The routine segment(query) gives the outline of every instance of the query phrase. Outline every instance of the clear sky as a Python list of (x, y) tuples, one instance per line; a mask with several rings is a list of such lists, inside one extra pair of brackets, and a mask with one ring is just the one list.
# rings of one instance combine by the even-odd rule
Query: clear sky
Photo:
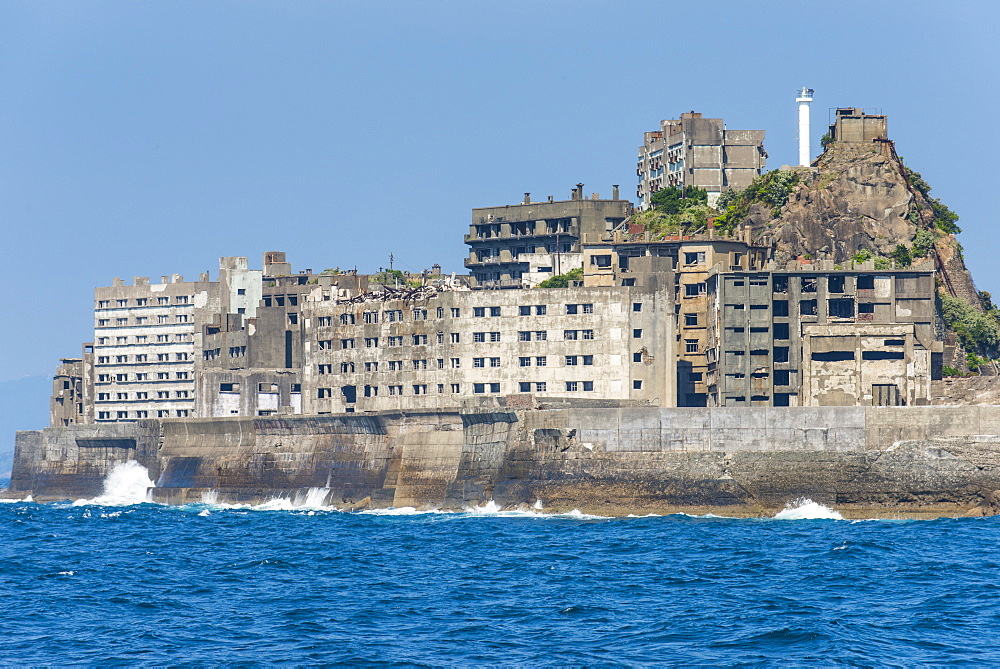
[(621, 184), (623, 196), (634, 196), (636, 150), (643, 132), (690, 109), (724, 119), (731, 129), (765, 129), (770, 168), (796, 162), (795, 90), (804, 85), (815, 89), (813, 141), (816, 148), (831, 107), (856, 106), (883, 110), (900, 155), (934, 187), (934, 193), (960, 215), (966, 255), (980, 289), (1000, 291), (995, 180), (999, 133), (987, 118), (998, 106), (997, 74), (1000, 3), (907, 1), (725, 2), (457, 1), (453, 2), (133, 0), (72, 1), (0, 0), (0, 214), (6, 287), (0, 294), (0, 381), (51, 374), (58, 358), (74, 356), (92, 333), (92, 289), (113, 279), (179, 273), (194, 279), (224, 255), (247, 255), (255, 268), (266, 250), (286, 250), (295, 269), (338, 267), (372, 271), (387, 265), (390, 251), (400, 269), (418, 271), (436, 262), (461, 273), (470, 208), (520, 202), (524, 192), (566, 199), (574, 183), (607, 196), (612, 184)]

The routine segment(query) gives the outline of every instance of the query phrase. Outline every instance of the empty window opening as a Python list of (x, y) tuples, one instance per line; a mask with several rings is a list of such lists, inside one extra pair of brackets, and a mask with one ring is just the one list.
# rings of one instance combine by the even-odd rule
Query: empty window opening
[(864, 351), (862, 354), (862, 360), (900, 360), (904, 359), (904, 352), (900, 351)]
[(851, 361), (855, 360), (855, 351), (827, 351), (825, 352), (813, 352), (811, 355), (812, 360), (829, 362), (846, 361)]

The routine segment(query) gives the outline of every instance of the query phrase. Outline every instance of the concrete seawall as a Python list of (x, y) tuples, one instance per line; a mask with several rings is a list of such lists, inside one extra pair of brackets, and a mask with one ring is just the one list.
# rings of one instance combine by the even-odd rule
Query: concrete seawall
[(681, 511), (744, 515), (767, 513), (803, 496), (853, 515), (958, 515), (993, 512), (1000, 490), (1000, 406), (658, 409), (649, 407), (518, 410), (498, 406), (492, 409), (247, 419), (202, 419), (58, 428), (18, 433), (11, 489), (45, 498), (92, 496), (100, 492), (102, 479), (117, 463), (135, 459), (147, 467), (158, 486), (151, 492), (155, 500), (172, 503), (199, 501), (208, 490), (227, 502), (255, 502), (320, 489), (327, 502), (347, 508), (412, 506), (456, 509), (493, 500), (504, 506), (542, 502), (547, 509), (616, 514)]

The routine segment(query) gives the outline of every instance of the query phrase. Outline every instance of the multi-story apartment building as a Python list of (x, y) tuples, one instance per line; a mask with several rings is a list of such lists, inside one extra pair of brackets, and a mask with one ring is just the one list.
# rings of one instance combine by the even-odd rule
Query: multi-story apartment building
[(601, 200), (596, 192), (590, 199), (583, 198), (583, 183), (573, 189), (570, 200), (562, 201), (532, 202), (528, 193), (521, 204), (473, 209), (470, 230), (464, 241), (471, 247), (465, 264), (479, 288), (512, 288), (531, 287), (553, 276), (582, 266), (580, 243), (582, 234), (604, 232), (621, 224), (632, 212), (631, 202), (618, 198), (618, 186), (613, 187), (612, 200)]
[(327, 300), (327, 287), (317, 288), (306, 301), (303, 314), (309, 335), (305, 341), (303, 379), (303, 412), (316, 414), (394, 409), (421, 409), (458, 406), (465, 400), (481, 397), (529, 393), (539, 398), (565, 398), (639, 400), (661, 406), (673, 406), (675, 395), (672, 362), (674, 332), (672, 279), (669, 270), (661, 274), (646, 273), (638, 285), (626, 287), (506, 291), (433, 291), (405, 299), (380, 299), (375, 295), (364, 301)]
[(934, 274), (932, 265), (898, 270), (875, 270), (871, 261), (846, 270), (835, 269), (832, 262), (822, 261), (815, 265), (797, 265), (779, 269), (770, 264), (762, 271), (714, 272), (708, 281), (709, 309), (708, 389), (710, 406), (791, 406), (917, 405), (930, 400), (930, 378), (940, 376), (941, 343), (935, 332)]
[(213, 282), (205, 272), (198, 281), (185, 282), (180, 275), (164, 276), (159, 284), (151, 284), (147, 277), (136, 277), (131, 286), (116, 278), (112, 286), (95, 289), (95, 317), (93, 347), (86, 350), (84, 363), (88, 370), (84, 394), (92, 397), (94, 422), (130, 421), (147, 418), (187, 417), (194, 415), (196, 364), (201, 356), (202, 325), (221, 312), (253, 317), (261, 296), (261, 270), (248, 270), (246, 258), (221, 258), (219, 280)]
[(283, 252), (272, 251), (264, 253), (260, 304), (252, 317), (230, 314), (217, 314), (203, 326), (202, 368), (197, 380), (198, 399), (195, 414), (200, 417), (255, 416), (302, 413), (302, 388), (303, 346), (307, 335), (301, 313), (308, 295), (318, 287), (322, 287), (328, 299), (343, 300), (352, 298), (367, 290), (369, 277), (352, 272), (314, 274), (310, 268), (294, 273)]
[(643, 258), (654, 257), (669, 259), (674, 275), (674, 297), (677, 339), (674, 354), (677, 364), (677, 401), (679, 406), (706, 406), (708, 389), (706, 384), (707, 364), (706, 352), (708, 348), (707, 329), (709, 317), (707, 282), (710, 273), (720, 271), (743, 271), (761, 268), (768, 259), (770, 247), (752, 244), (748, 236), (743, 239), (715, 236), (711, 234), (689, 235), (663, 235), (651, 233), (638, 226), (629, 229), (584, 235), (584, 286), (632, 285), (635, 281), (634, 265)]
[(709, 203), (713, 204), (722, 192), (731, 189), (743, 189), (763, 170), (767, 155), (763, 147), (764, 130), (728, 130), (721, 119), (705, 119), (699, 112), (682, 113), (679, 119), (661, 121), (659, 130), (644, 133), (643, 145), (639, 148), (637, 169), (638, 181), (637, 196), (639, 209), (650, 208), (650, 195), (669, 186), (696, 186), (709, 192)]

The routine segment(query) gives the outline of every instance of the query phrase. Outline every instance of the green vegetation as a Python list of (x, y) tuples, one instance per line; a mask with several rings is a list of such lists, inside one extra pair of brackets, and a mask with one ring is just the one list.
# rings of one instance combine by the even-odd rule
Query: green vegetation
[(988, 360), (977, 355), (971, 352), (966, 352), (966, 363), (970, 370), (976, 370), (983, 365), (987, 364)]
[(934, 235), (930, 230), (924, 229), (919, 229), (916, 234), (913, 241), (912, 256), (915, 258), (926, 257), (934, 246), (936, 240)]
[(631, 222), (642, 225), (651, 233), (662, 235), (677, 234), (683, 230), (692, 231), (706, 228), (709, 217), (713, 216), (718, 212), (707, 205), (707, 190), (695, 187), (687, 187), (683, 189), (673, 186), (654, 192), (649, 200), (653, 208), (633, 214)]
[(924, 180), (920, 174), (904, 166), (905, 175), (911, 186), (920, 192), (928, 202), (934, 215), (934, 225), (940, 230), (948, 234), (959, 234), (962, 230), (957, 224), (959, 217), (938, 199), (930, 197), (929, 193), (931, 189), (930, 185)]
[(563, 274), (554, 276), (538, 284), (537, 288), (568, 288), (571, 281), (583, 281), (584, 268), (580, 267), (571, 270)]
[(393, 269), (388, 269), (380, 268), (379, 272), (372, 277), (373, 282), (389, 286), (421, 287), (422, 283), (420, 279), (407, 279), (402, 271)]
[(910, 250), (904, 244), (898, 244), (889, 255), (892, 260), (896, 268), (905, 268), (910, 266), (912, 262), (912, 258)]
[(707, 190), (692, 186), (683, 188), (671, 186), (652, 193), (650, 200), (652, 208), (669, 215), (678, 214), (695, 204), (707, 204)]
[(949, 365), (944, 365), (942, 368), (942, 376), (947, 377), (959, 377), (964, 376), (959, 369), (953, 366)]
[(828, 132), (822, 136), (820, 141), (822, 149), (825, 151), (830, 144), (834, 141), (831, 133)]
[(326, 275), (338, 275), (342, 273), (342, 270), (338, 267), (334, 268), (327, 268), (322, 271), (321, 274)]
[(1000, 325), (997, 318), (998, 312), (990, 301), (987, 313), (983, 314), (978, 312), (962, 300), (945, 294), (939, 294), (939, 308), (946, 326), (955, 333), (967, 351), (979, 353), (989, 356), (996, 353), (1000, 345)]
[(720, 196), (719, 207), (725, 207), (725, 212), (714, 220), (716, 229), (731, 233), (748, 216), (752, 205), (759, 204), (769, 206), (773, 217), (777, 217), (786, 203), (790, 194), (799, 183), (799, 176), (794, 172), (777, 170), (773, 170), (754, 179), (746, 189), (737, 193), (724, 193), (725, 199)]

